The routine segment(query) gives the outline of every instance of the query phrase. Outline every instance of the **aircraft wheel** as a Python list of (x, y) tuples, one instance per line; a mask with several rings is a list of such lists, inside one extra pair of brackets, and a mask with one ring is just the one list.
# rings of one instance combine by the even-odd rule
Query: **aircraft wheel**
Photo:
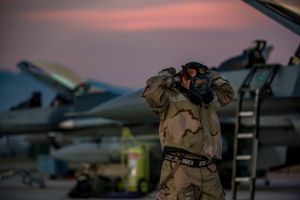
[(149, 181), (148, 181), (144, 178), (143, 178), (139, 180), (138, 185), (138, 192), (142, 194), (147, 194), (149, 191)]
[(113, 190), (116, 192), (120, 192), (124, 190), (124, 184), (121, 178), (117, 178), (114, 182), (113, 186)]

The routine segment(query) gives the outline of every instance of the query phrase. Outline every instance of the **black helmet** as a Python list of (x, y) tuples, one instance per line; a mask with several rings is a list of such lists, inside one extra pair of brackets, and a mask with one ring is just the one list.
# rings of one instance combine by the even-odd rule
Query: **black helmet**
[(207, 66), (201, 63), (197, 62), (188, 62), (190, 63), (186, 63), (185, 65), (182, 65), (182, 69), (199, 69), (203, 67), (207, 67)]
[(197, 72), (201, 74), (205, 73), (209, 71), (209, 68), (205, 65), (201, 63), (197, 62), (190, 62), (188, 63), (184, 64), (186, 65), (182, 65), (183, 72), (184, 71), (185, 71), (189, 69), (193, 69), (197, 70)]

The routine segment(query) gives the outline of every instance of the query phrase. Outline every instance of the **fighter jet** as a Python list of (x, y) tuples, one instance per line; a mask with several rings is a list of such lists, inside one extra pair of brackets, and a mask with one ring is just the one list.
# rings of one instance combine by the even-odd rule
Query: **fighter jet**
[[(268, 63), (268, 55), (272, 48), (263, 40), (254, 41), (254, 46), (247, 48), (239, 55), (228, 59), (215, 68), (228, 79), (233, 86), (236, 94), (240, 94), (242, 90), (257, 88), (262, 89), (260, 97), (259, 124), (259, 139), (260, 147), (258, 158), (258, 169), (266, 170), (271, 168), (300, 162), (300, 158), (294, 155), (300, 148), (300, 70), (300, 46), (287, 64)], [(57, 131), (70, 132), (94, 128), (98, 129), (104, 126), (117, 126), (142, 127), (142, 130), (153, 133), (158, 130), (157, 126), (159, 122), (158, 117), (150, 111), (143, 98), (141, 98), (142, 89), (116, 97), (106, 101), (100, 101), (96, 99), (92, 102), (85, 97), (92, 95), (86, 92), (86, 86), (80, 80), (70, 88), (59, 88), (60, 93), (68, 101), (72, 101), (72, 106), (68, 105), (59, 107), (40, 109), (16, 110), (0, 114), (0, 134), (8, 133)], [(244, 0), (249, 4), (276, 20), (300, 36), (300, 18), (299, 5), (296, 1), (289, 4), (270, 0)], [(235, 127), (237, 126), (238, 107), (240, 101), (237, 97), (233, 102), (224, 108), (218, 107), (217, 111), (219, 115), (222, 129), (223, 140), (224, 160), (232, 160)], [(26, 69), (39, 78), (43, 64), (25, 61), (20, 63), (19, 67)], [(254, 90), (243, 98), (243, 109), (251, 111), (256, 94)], [(247, 127), (251, 126), (252, 120), (246, 119), (241, 123)], [(56, 77), (55, 84), (61, 79)], [(103, 92), (97, 95), (103, 96)]]
[[(53, 131), (60, 131), (59, 123), (64, 121), (63, 126), (67, 127), (71, 125), (67, 120), (72, 116), (72, 112), (82, 112), (87, 111), (104, 102), (120, 95), (119, 93), (92, 88), (88, 83), (66, 67), (57, 63), (41, 61), (21, 61), (16, 65), (24, 72), (31, 75), (54, 90), (57, 94), (48, 107), (41, 107), (41, 92), (34, 92), (29, 100), (24, 101), (13, 107), (8, 111), (0, 113), (0, 135), (6, 135), (22, 133), (43, 133)], [(81, 117), (80, 123), (76, 126), (92, 127), (91, 125), (115, 124), (117, 122), (97, 117), (90, 116), (88, 117)], [(64, 132), (69, 131), (65, 127)], [(77, 122), (75, 118), (71, 118)]]

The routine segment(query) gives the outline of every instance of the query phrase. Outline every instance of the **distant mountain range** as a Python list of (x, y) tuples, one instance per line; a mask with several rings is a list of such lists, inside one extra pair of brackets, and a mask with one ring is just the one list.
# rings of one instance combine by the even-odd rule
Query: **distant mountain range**
[[(0, 70), (0, 111), (8, 110), (12, 107), (29, 98), (34, 91), (42, 91), (42, 106), (47, 107), (50, 103), (56, 94), (51, 88), (34, 79), (34, 78), (27, 74), (22, 72), (17, 73), (8, 71)], [(94, 87), (104, 89), (117, 94), (122, 94), (128, 92), (132, 90), (127, 88), (113, 86), (105, 83), (93, 80), (87, 81)]]

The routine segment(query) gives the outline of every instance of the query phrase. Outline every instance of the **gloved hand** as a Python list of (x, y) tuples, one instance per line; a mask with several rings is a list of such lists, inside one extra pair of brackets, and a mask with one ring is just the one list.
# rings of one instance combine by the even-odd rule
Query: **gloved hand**
[(157, 74), (160, 76), (166, 76), (165, 83), (168, 88), (175, 87), (176, 85), (176, 81), (178, 81), (178, 77), (176, 77), (176, 69), (173, 67), (168, 67), (170, 68), (166, 68), (162, 70)]
[(168, 67), (170, 68), (166, 68), (158, 72), (158, 75), (161, 76), (175, 76), (176, 72), (176, 69), (173, 67)]

